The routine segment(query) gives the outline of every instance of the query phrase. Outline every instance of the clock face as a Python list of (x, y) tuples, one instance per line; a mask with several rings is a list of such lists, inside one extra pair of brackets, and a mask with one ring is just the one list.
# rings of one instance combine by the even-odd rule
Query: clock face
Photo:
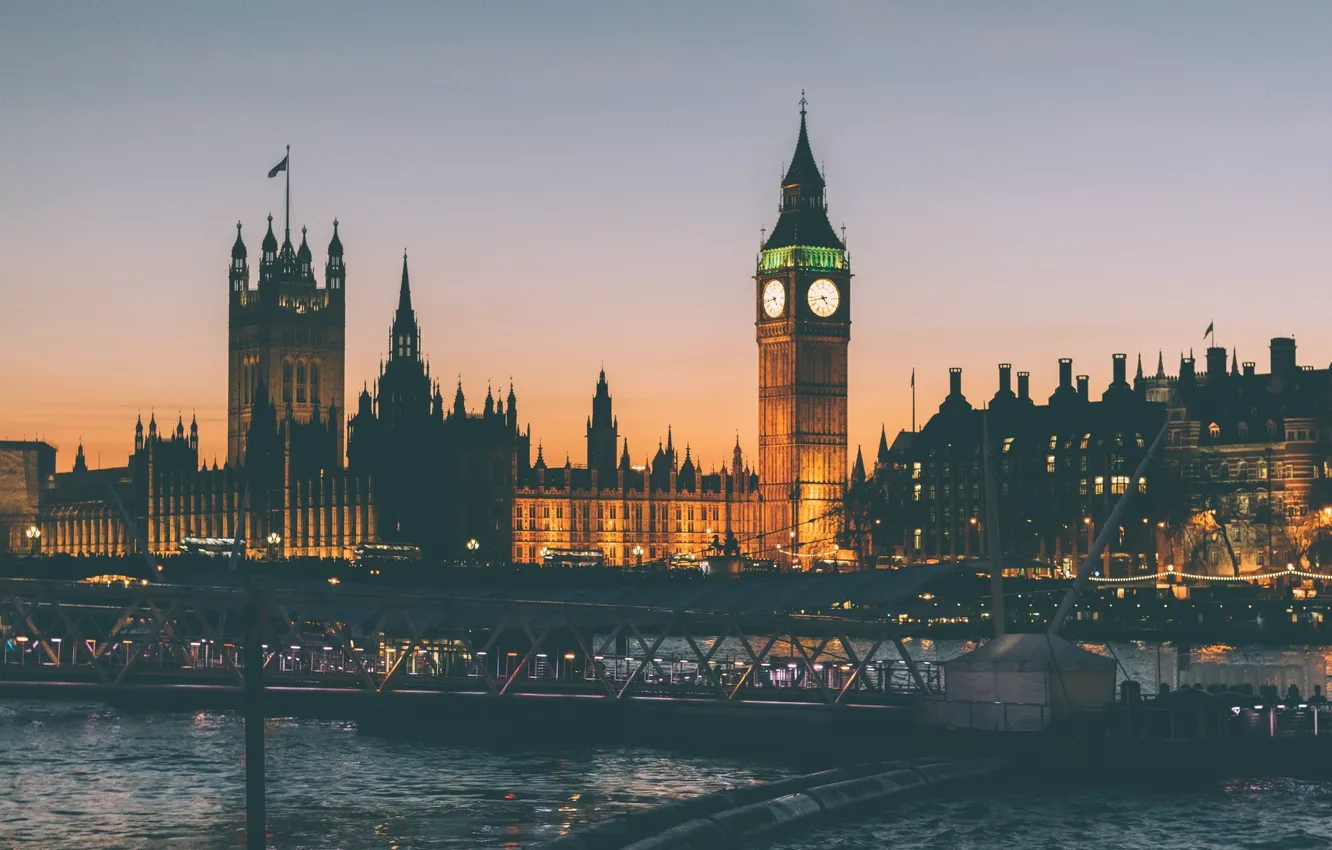
[(785, 291), (783, 283), (779, 280), (770, 280), (763, 289), (762, 302), (764, 311), (768, 317), (775, 318), (781, 316), (785, 305)]
[(837, 287), (830, 279), (818, 279), (808, 289), (808, 303), (811, 310), (820, 317), (829, 317), (837, 310), (839, 303), (839, 293)]

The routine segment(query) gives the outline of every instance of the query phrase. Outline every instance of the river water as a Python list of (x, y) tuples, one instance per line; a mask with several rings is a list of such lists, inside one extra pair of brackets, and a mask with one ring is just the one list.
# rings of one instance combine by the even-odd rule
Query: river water
[[(577, 751), (506, 749), (499, 740), (467, 746), (369, 734), (352, 723), (285, 718), (268, 722), (268, 818), (275, 848), (520, 848), (585, 827), (623, 812), (730, 786), (769, 781), (816, 767), (718, 755), (678, 753), (613, 745)], [(0, 701), (0, 848), (238, 848), (244, 845), (243, 722), (227, 712), (131, 713), (96, 704)], [(876, 821), (829, 828), (778, 845), (786, 850), (941, 847), (1037, 848), (1198, 847), (1332, 847), (1332, 785), (1263, 778), (1189, 791), (1000, 788), (959, 798), (917, 801)], [(1144, 643), (1088, 646), (1113, 657), (1151, 693), (1158, 678), (1175, 682), (1176, 651)], [(1193, 658), (1261, 664), (1324, 658), (1324, 650), (1195, 648)], [(942, 661), (970, 648), (967, 643), (916, 641), (907, 645), (919, 660)]]

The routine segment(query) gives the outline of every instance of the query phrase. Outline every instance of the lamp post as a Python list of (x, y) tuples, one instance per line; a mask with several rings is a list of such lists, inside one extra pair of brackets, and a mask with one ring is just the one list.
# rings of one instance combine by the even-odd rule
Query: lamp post
[(39, 527), (34, 524), (29, 526), (25, 531), (25, 536), (28, 540), (31, 553), (33, 556), (39, 554), (41, 531)]
[(281, 535), (275, 532), (270, 532), (267, 536), (266, 541), (268, 545), (268, 559), (273, 561), (277, 556), (277, 548), (282, 544), (282, 539)]
[(634, 555), (636, 568), (642, 569), (642, 560), (643, 550), (641, 545), (635, 545), (632, 550), (632, 554)]
[(469, 553), (469, 560), (474, 557), (476, 552), (480, 548), (480, 544), (478, 540), (474, 538), (467, 539), (465, 546)]

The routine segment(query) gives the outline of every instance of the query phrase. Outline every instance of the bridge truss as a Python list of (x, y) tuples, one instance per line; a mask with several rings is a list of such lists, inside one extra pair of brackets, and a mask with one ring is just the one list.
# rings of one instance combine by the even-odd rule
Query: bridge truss
[(335, 589), (282, 589), (255, 583), (245, 588), (139, 584), (99, 585), (0, 579), (0, 685), (5, 681), (81, 683), (116, 689), (145, 684), (244, 686), (246, 635), (261, 636), (264, 683), (294, 688), (332, 688), (385, 694), (403, 691), (481, 693), (500, 698), (539, 695), (624, 700), (643, 697), (805, 703), (828, 706), (901, 704), (905, 695), (940, 691), (940, 667), (914, 661), (890, 622), (785, 613), (765, 614), (445, 595), (367, 594)]

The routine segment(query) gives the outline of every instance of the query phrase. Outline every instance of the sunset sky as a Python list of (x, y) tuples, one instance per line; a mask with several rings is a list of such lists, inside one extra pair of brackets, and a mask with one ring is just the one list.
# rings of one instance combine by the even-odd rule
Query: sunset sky
[(1175, 370), (1181, 350), (1204, 350), (1203, 329), (1214, 319), (1217, 341), (1267, 369), (1269, 336), (1295, 335), (1301, 363), (1326, 366), (1332, 358), (1327, 315), (1332, 262), (1332, 4), (1321, 3), (755, 3), (6, 4), (0, 15), (0, 439), (46, 438), (67, 470), (81, 435), (92, 466), (124, 464), (139, 411), (164, 425), (197, 412), (205, 456), (225, 457), (227, 260), (239, 218), (253, 259), (269, 212), (281, 216), (282, 180), (264, 177), (292, 145), (293, 228), (307, 224), (319, 268), (337, 216), (348, 263), (347, 398), (372, 379), (385, 352), (404, 246), (410, 251), (414, 301), (433, 372), (449, 385), (461, 374), (469, 405), (479, 409), (489, 382), (516, 385), (520, 413), (551, 462), (584, 459), (583, 427), (602, 363), (635, 462), (654, 450), (669, 426), (707, 467), (727, 459), (737, 433), (751, 458), (758, 442), (752, 278), (760, 228), (776, 222), (779, 174), (796, 141), (800, 90), (808, 91), (812, 149), (825, 166), (832, 223), (845, 223), (855, 278), (850, 370), (851, 454), (910, 424), (910, 373), (915, 366), (921, 422), (938, 406), (955, 365), (974, 404), (994, 393), (996, 362), (1031, 371), (1034, 395), (1050, 394), (1062, 355), (1101, 392), (1117, 350)]

